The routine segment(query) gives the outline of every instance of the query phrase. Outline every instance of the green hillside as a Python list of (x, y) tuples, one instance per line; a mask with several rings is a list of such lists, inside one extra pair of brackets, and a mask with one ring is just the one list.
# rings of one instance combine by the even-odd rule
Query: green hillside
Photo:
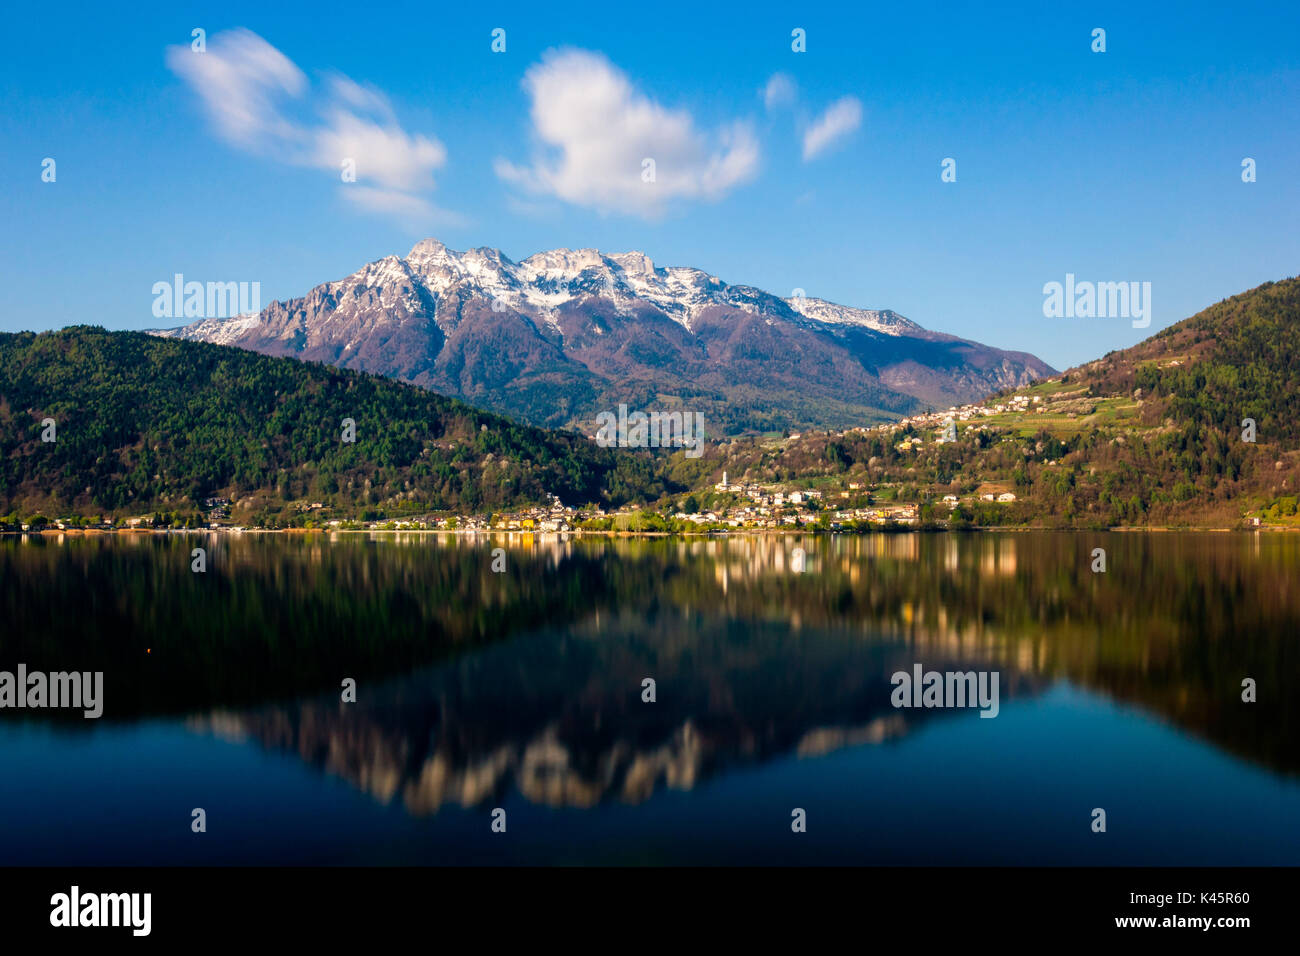
[[(602, 448), (579, 436), (524, 426), (427, 391), (383, 378), (224, 347), (85, 326), (46, 333), (0, 334), (0, 514), (140, 514), (152, 511), (194, 513), (208, 496), (234, 499), (232, 516), (254, 523), (287, 524), (311, 502), (339, 513), (391, 516), (432, 511), (481, 512), (559, 498), (566, 504), (617, 504), (660, 495), (650, 458)], [(344, 442), (344, 418), (355, 421), (355, 442)], [(45, 418), (55, 421), (55, 442), (43, 441)]]
[[(735, 442), (694, 463), (678, 462), (672, 475), (706, 489), (726, 468), (733, 482), (778, 482), (829, 489), (843, 506), (914, 501), (925, 518), (948, 519), (942, 496), (961, 498), (952, 523), (1058, 526), (1235, 525), (1252, 516), (1270, 524), (1296, 524), (1300, 473), (1300, 278), (1268, 283), (1219, 303), (1137, 345), (1029, 386), (990, 397), (979, 412), (957, 422), (958, 442), (937, 444), (941, 417), (891, 432), (874, 430)], [(989, 491), (1016, 495), (1015, 503), (988, 503), (983, 498)], [(1244, 419), (1255, 420), (1255, 442), (1243, 440)], [(897, 446), (914, 435), (920, 443), (901, 449)], [(855, 492), (841, 497), (840, 489), (857, 485)]]

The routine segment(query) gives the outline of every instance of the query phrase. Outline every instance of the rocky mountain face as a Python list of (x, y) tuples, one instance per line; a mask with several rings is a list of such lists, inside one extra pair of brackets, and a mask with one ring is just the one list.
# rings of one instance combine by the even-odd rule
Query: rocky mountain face
[(631, 409), (683, 409), (701, 412), (713, 436), (753, 429), (847, 427), (969, 401), (1003, 388), (1020, 386), (1054, 371), (1031, 354), (1004, 351), (930, 331), (893, 312), (857, 309), (803, 296), (785, 299), (686, 267), (658, 267), (643, 253), (603, 254), (595, 250), (552, 250), (515, 262), (493, 248), (457, 252), (426, 238), (404, 257), (388, 256), (341, 280), (319, 285), (301, 298), (275, 303), (256, 315), (204, 320), (157, 335), (217, 343), (395, 377), (538, 425), (590, 427), (598, 412), (625, 404)]

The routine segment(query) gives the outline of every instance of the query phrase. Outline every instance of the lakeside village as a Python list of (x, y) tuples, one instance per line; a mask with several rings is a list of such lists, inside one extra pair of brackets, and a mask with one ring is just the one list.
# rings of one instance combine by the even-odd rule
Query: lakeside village
[[(598, 507), (573, 508), (553, 496), (550, 504), (485, 515), (407, 517), (372, 521), (330, 517), (325, 502), (304, 504), (292, 531), (373, 531), (611, 533), (722, 533), (730, 531), (814, 531), (903, 530), (923, 524), (918, 503), (878, 501), (862, 482), (847, 482), (839, 489), (790, 489), (782, 486), (732, 483), (724, 470), (721, 480), (712, 486), (712, 494), (688, 493), (658, 511), (630, 508), (608, 512)], [(122, 519), (66, 517), (53, 519), (38, 515), (26, 520), (0, 518), (0, 532), (71, 533), (213, 530), (240, 532), (269, 530), (231, 523), (231, 500), (213, 496), (203, 501), (204, 514), (181, 516), (172, 511)], [(832, 435), (891, 433), (906, 429), (938, 429), (931, 441), (937, 445), (956, 440), (956, 422), (1030, 410), (1041, 398), (1015, 395), (994, 404), (967, 405), (911, 416), (892, 423), (855, 427)], [(950, 511), (964, 500), (1009, 504), (1016, 500), (1016, 494), (999, 488), (982, 488), (964, 499), (950, 493), (940, 503)], [(914, 433), (895, 446), (906, 452), (924, 443), (924, 438)], [(702, 495), (710, 502), (706, 509), (698, 501)], [(800, 433), (791, 433), (786, 441), (799, 440)]]

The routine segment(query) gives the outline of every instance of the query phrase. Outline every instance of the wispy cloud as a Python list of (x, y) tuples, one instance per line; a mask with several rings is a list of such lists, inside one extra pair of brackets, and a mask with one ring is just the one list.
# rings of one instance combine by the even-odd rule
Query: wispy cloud
[(362, 209), (408, 220), (446, 217), (425, 195), (435, 189), (434, 172), (446, 164), (446, 149), (438, 139), (406, 132), (399, 123), (387, 97), (379, 90), (339, 74), (329, 75), (321, 88), (313, 89), (306, 76), (289, 58), (257, 34), (242, 28), (216, 34), (209, 40), (206, 52), (193, 52), (189, 46), (170, 46), (165, 53), (168, 67), (197, 93), (220, 138), (236, 147), (292, 165), (329, 170), (342, 179), (345, 161), (355, 166), (355, 182), (341, 184), (342, 195)]
[(369, 186), (358, 183), (341, 190), (341, 195), (350, 202), (368, 212), (379, 214), (399, 221), (412, 228), (439, 226), (457, 227), (466, 225), (469, 220), (461, 214), (438, 206), (425, 197), (402, 191)]
[(600, 54), (572, 49), (551, 51), (527, 71), (522, 85), (530, 98), (533, 131), (540, 147), (531, 164), (522, 166), (500, 158), (494, 165), (500, 178), (534, 194), (552, 195), (570, 203), (606, 212), (626, 213), (651, 219), (661, 217), (675, 200), (716, 200), (756, 175), (759, 164), (758, 142), (749, 124), (735, 121), (710, 134), (700, 131), (688, 110), (664, 108), (636, 89), (626, 75)]
[(833, 103), (825, 112), (806, 128), (803, 135), (803, 160), (808, 161), (821, 154), (859, 128), (861, 124), (863, 110), (861, 102), (854, 96), (845, 96)]
[(764, 106), (769, 111), (793, 104), (797, 98), (797, 87), (795, 81), (787, 74), (778, 72), (772, 75), (765, 86), (763, 92)]
[(167, 49), (167, 65), (200, 95), (219, 134), (233, 145), (257, 149), (274, 148), (300, 139), (300, 130), (282, 115), (282, 100), (300, 97), (310, 84), (299, 68), (278, 50), (250, 31), (238, 29), (213, 36), (210, 52), (194, 52), (187, 46), (174, 46)]

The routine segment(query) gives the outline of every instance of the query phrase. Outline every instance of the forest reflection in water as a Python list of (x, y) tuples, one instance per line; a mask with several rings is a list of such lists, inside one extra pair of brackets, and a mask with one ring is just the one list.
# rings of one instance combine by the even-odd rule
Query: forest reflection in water
[[(897, 670), (999, 671), (1003, 709), (1061, 682), (1129, 707), (1281, 777), (1294, 777), (1300, 764), (1293, 687), (1298, 671), (1300, 537), (1286, 535), (1184, 534), (973, 533), (858, 536), (733, 536), (705, 539), (383, 535), (42, 536), (0, 540), (0, 597), (6, 629), (0, 668), (104, 670), (107, 721), (184, 717), (186, 727), (288, 753), (416, 816), (450, 805), (479, 806), (513, 792), (547, 806), (590, 807), (609, 800), (638, 804), (662, 789), (684, 791), (739, 766), (903, 739), (930, 721), (976, 719), (970, 711), (895, 709), (889, 677)], [(357, 703), (341, 704), (338, 686), (348, 676), (358, 682)], [(208, 572), (190, 571), (190, 548), (208, 548)], [(1244, 678), (1259, 682), (1259, 702), (1241, 702)], [(1106, 573), (1090, 570), (1097, 546), (1107, 550)], [(493, 572), (492, 549), (505, 548), (505, 571)], [(655, 680), (655, 703), (642, 701), (644, 679)]]

